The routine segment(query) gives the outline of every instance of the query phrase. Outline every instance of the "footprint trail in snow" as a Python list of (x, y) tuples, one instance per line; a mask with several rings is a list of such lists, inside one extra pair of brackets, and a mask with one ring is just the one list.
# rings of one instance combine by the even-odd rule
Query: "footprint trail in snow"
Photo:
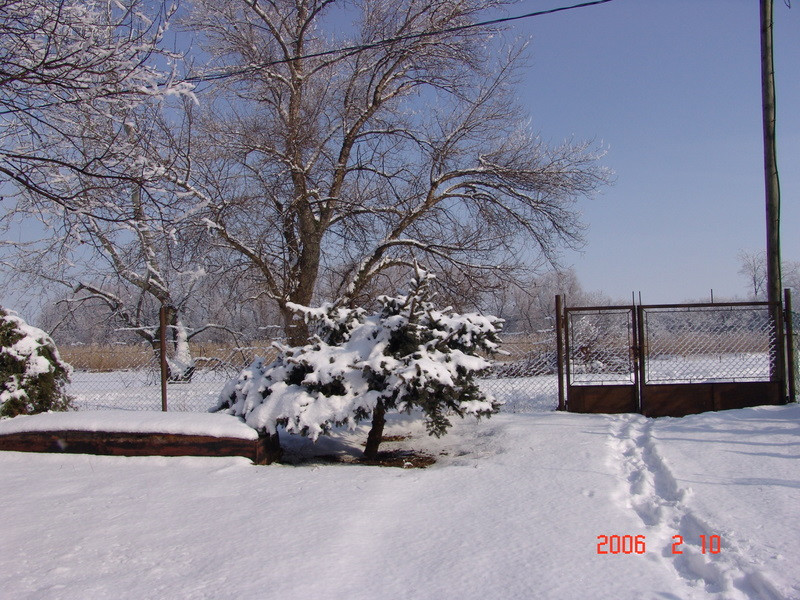
[[(627, 509), (632, 509), (643, 523), (647, 544), (647, 553), (655, 552), (659, 561), (674, 572), (686, 587), (687, 598), (707, 598), (717, 600), (792, 600), (780, 592), (748, 557), (742, 542), (735, 540), (734, 532), (722, 530), (693, 512), (688, 503), (692, 489), (682, 489), (658, 451), (652, 434), (653, 420), (637, 415), (622, 415), (613, 419), (609, 440), (610, 456), (623, 484), (618, 500)], [(709, 544), (712, 536), (720, 536), (721, 546), (717, 553), (712, 553)], [(673, 552), (673, 544), (681, 539), (683, 543), (674, 547), (680, 554)], [(703, 553), (702, 536), (706, 536), (706, 547)]]

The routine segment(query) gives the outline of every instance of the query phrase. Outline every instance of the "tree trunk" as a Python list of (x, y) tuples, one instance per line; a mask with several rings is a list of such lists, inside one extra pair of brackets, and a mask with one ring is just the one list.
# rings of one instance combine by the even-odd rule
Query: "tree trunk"
[(303, 346), (308, 342), (309, 334), (308, 326), (302, 317), (299, 316), (282, 304), (279, 308), (284, 322), (284, 332), (287, 338), (289, 345), (294, 346)]
[(278, 431), (274, 434), (260, 434), (259, 439), (260, 446), (257, 459), (257, 464), (270, 464), (280, 460), (282, 456), (282, 450), (280, 444)]
[(383, 402), (379, 400), (377, 403), (373, 412), (372, 426), (369, 433), (364, 453), (364, 458), (368, 460), (373, 460), (377, 459), (378, 448), (382, 440), (385, 421), (385, 408)]

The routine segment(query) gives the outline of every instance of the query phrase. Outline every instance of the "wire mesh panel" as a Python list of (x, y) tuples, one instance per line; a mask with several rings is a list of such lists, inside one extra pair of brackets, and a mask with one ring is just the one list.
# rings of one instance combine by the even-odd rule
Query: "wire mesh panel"
[[(160, 360), (155, 350), (147, 344), (122, 344), (61, 346), (62, 357), (74, 368), (68, 392), (74, 397), (77, 408), (85, 410), (123, 409), (128, 410), (161, 410)], [(502, 347), (507, 354), (496, 356), (491, 371), (478, 382), (482, 389), (504, 403), (503, 411), (526, 412), (555, 409), (557, 402), (555, 331), (549, 330), (532, 334), (504, 335)], [(205, 411), (214, 406), (224, 385), (236, 376), (258, 356), (270, 362), (276, 355), (276, 349), (267, 341), (245, 347), (234, 347), (216, 344), (191, 344), (193, 367), (185, 378), (167, 383), (167, 406), (169, 411)], [(167, 355), (172, 358), (172, 350)]]
[[(162, 410), (160, 358), (148, 344), (107, 345), (65, 346), (60, 349), (61, 356), (74, 368), (68, 392), (74, 397), (77, 408), (87, 410), (119, 409), (132, 410)], [(268, 359), (274, 358), (275, 350), (267, 342), (255, 346), (234, 347), (206, 344), (192, 348), (192, 368), (184, 378), (167, 382), (167, 405), (169, 411), (206, 411), (215, 405), (220, 392), (227, 381), (233, 378), (257, 356)]]
[(569, 385), (598, 385), (631, 384), (636, 382), (635, 340), (634, 313), (633, 306), (595, 309), (567, 309), (569, 378)]
[(775, 325), (768, 306), (751, 305), (721, 304), (711, 306), (643, 307), (646, 358), (644, 380), (645, 384), (672, 383), (695, 383), (725, 381), (770, 381), (770, 353), (775, 343)]
[[(782, 307), (774, 303), (757, 302), (663, 305), (598, 308), (570, 307), (562, 311), (565, 355), (558, 370), (566, 376), (566, 409), (573, 412), (638, 412), (651, 417), (668, 416), (677, 417), (709, 410), (733, 409), (764, 404), (779, 404), (785, 401), (787, 380), (777, 356), (778, 336), (784, 335), (781, 321)], [(790, 348), (798, 348), (798, 338), (792, 334)], [(787, 318), (787, 326), (793, 321)]]
[(110, 344), (104, 345), (85, 345), (61, 346), (59, 350), (62, 358), (73, 367), (68, 393), (75, 398), (75, 405), (80, 409), (123, 408), (133, 410), (161, 410), (160, 391), (160, 380), (158, 359), (152, 348), (146, 344)]
[(502, 349), (506, 354), (496, 356), (490, 373), (480, 380), (479, 384), (482, 389), (504, 403), (502, 412), (530, 412), (556, 409), (558, 402), (557, 358), (556, 351), (555, 330), (550, 329), (533, 333), (511, 334), (502, 335)]

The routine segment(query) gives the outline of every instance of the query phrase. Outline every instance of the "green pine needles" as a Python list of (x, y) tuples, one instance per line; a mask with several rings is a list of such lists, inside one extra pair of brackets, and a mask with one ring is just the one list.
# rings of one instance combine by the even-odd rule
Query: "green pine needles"
[(30, 326), (23, 320), (0, 308), (0, 417), (9, 417), (51, 411), (64, 411), (72, 408), (72, 399), (65, 390), (72, 368), (62, 361), (52, 340), (44, 331)]
[(297, 347), (279, 346), (281, 353), (273, 363), (266, 365), (258, 359), (222, 391), (218, 409), (244, 417), (248, 424), (273, 436), (280, 424), (289, 432), (316, 437), (334, 426), (353, 426), (371, 417), (372, 425), (365, 451), (365, 458), (374, 458), (381, 441), (386, 411), (421, 412), (430, 435), (442, 436), (451, 425), (450, 416), (489, 416), (499, 410), (499, 404), (480, 389), (475, 379), (490, 367), (487, 357), (499, 349), (501, 320), (491, 316), (454, 313), (451, 308), (437, 309), (433, 303), (432, 275), (418, 266), (406, 295), (379, 298), (380, 310), (370, 315), (362, 308), (351, 309), (331, 304), (314, 309), (297, 305), (292, 308), (318, 332), (308, 345)]

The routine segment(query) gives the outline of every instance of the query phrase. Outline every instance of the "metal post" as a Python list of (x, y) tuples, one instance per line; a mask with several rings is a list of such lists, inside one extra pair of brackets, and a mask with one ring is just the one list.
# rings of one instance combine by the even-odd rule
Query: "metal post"
[(636, 384), (639, 408), (640, 413), (645, 414), (647, 401), (645, 392), (647, 368), (647, 354), (645, 314), (644, 307), (640, 304), (631, 308), (635, 316), (635, 335), (636, 337), (635, 348), (637, 355), (637, 363)]
[(563, 338), (563, 325), (564, 321), (563, 314), (562, 295), (555, 295), (555, 305), (556, 317), (555, 321), (556, 327), (557, 357), (558, 389), (558, 406), (557, 410), (562, 411), (566, 410), (565, 396), (564, 391), (563, 368), (564, 353), (563, 348), (564, 341)]
[(795, 380), (796, 374), (796, 367), (794, 351), (794, 342), (793, 321), (792, 308), (791, 289), (784, 289), (784, 311), (785, 315), (784, 320), (785, 325), (786, 355), (788, 391), (788, 402), (796, 402), (796, 384)]
[(168, 376), (167, 353), (167, 342), (166, 337), (167, 323), (166, 306), (162, 304), (159, 313), (159, 321), (160, 325), (159, 330), (160, 354), (161, 391), (162, 411), (167, 412), (167, 382)]
[(569, 390), (571, 379), (571, 369), (570, 362), (571, 358), (570, 353), (570, 339), (569, 316), (566, 304), (565, 302), (562, 311), (562, 323), (563, 349), (564, 381), (563, 385), (565, 385), (566, 395), (567, 410), (570, 411), (569, 398)]

